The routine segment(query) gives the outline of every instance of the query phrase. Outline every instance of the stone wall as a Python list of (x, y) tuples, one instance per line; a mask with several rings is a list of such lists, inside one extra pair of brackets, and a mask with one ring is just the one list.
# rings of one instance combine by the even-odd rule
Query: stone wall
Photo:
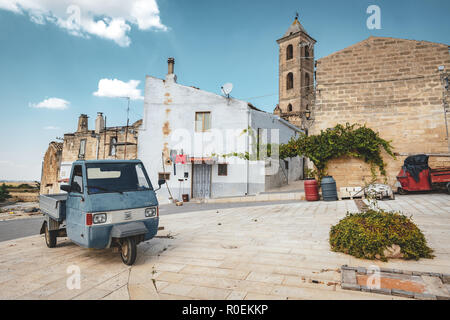
[[(316, 102), (313, 113), (314, 123), (310, 130), (310, 134), (317, 134), (322, 129), (332, 127), (337, 124), (354, 123), (365, 124), (380, 134), (383, 139), (391, 140), (395, 152), (412, 154), (427, 153), (449, 153), (444, 114), (443, 99), (444, 90), (441, 81), (441, 73), (437, 67), (444, 66), (447, 73), (450, 67), (450, 57), (447, 45), (429, 42), (377, 37), (371, 37), (359, 43), (330, 55), (317, 61), (316, 78)], [(328, 173), (336, 178), (338, 187), (347, 186), (360, 186), (371, 177), (369, 166), (357, 159), (339, 159), (329, 162)], [(384, 158), (387, 165), (387, 182), (393, 186), (405, 156), (398, 156), (396, 161), (385, 154)], [(450, 158), (439, 157), (430, 157), (431, 167), (450, 165)]]
[[(106, 159), (137, 159), (137, 149), (138, 131), (142, 123), (141, 119), (128, 127), (128, 134), (126, 135), (127, 127), (109, 127), (100, 131), (98, 139), (94, 130), (88, 130), (87, 125), (87, 115), (81, 115), (79, 121), (77, 132), (65, 134), (63, 143), (51, 142), (44, 158), (42, 165), (41, 188), (39, 193), (44, 194), (60, 193), (60, 182), (68, 182), (70, 171), (71, 163), (79, 159), (80, 145), (82, 140), (86, 140), (85, 160)], [(111, 146), (112, 138), (115, 138), (117, 142), (115, 149), (115, 153), (111, 153)], [(125, 155), (125, 140), (127, 141), (126, 156)]]
[(59, 187), (58, 183), (62, 150), (62, 143), (51, 142), (45, 154), (44, 159), (42, 166), (42, 173), (40, 191), (41, 194), (50, 194), (59, 192)]
[[(101, 159), (137, 159), (137, 148), (138, 130), (142, 122), (140, 119), (139, 121), (128, 127), (128, 135), (126, 136), (126, 127), (110, 127), (105, 130), (101, 130), (98, 139), (94, 131), (81, 132), (77, 132), (64, 135), (64, 141), (62, 155), (62, 163), (77, 161), (79, 158), (80, 145), (82, 140), (86, 140), (86, 149), (84, 159), (88, 160)], [(112, 144), (111, 144), (112, 138), (116, 138), (117, 143), (115, 155), (111, 153)], [(127, 140), (128, 144), (126, 148), (126, 158), (125, 155), (125, 137)]]

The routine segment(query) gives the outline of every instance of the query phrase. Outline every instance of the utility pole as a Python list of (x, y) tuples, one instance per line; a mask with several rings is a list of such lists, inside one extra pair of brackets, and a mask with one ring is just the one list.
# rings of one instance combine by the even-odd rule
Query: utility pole
[(130, 97), (123, 97), (128, 100), (127, 111), (127, 120), (125, 136), (124, 156), (124, 160), (126, 159), (127, 147), (128, 128), (129, 124), (129, 119), (130, 101)]

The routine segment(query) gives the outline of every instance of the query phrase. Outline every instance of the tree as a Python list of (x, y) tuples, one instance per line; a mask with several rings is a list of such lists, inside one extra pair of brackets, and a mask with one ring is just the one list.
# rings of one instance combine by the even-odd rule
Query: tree
[(0, 202), (3, 202), (8, 199), (12, 197), (11, 196), (8, 191), (6, 186), (4, 182), (0, 187)]

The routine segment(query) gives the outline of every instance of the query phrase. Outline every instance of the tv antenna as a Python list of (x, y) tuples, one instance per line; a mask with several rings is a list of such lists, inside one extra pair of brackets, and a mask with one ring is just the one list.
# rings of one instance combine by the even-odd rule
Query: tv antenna
[(226, 95), (228, 99), (230, 96), (231, 91), (232, 93), (233, 88), (233, 84), (231, 83), (225, 83), (221, 88), (224, 95)]

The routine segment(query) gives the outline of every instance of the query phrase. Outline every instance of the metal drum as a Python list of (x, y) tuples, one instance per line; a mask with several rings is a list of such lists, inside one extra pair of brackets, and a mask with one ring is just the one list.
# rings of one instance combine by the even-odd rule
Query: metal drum
[(332, 176), (326, 176), (322, 178), (321, 184), (322, 192), (322, 196), (324, 201), (337, 201), (338, 199), (336, 183)]
[(319, 199), (318, 188), (318, 184), (316, 180), (314, 179), (306, 179), (304, 182), (305, 197), (307, 201), (318, 201)]

